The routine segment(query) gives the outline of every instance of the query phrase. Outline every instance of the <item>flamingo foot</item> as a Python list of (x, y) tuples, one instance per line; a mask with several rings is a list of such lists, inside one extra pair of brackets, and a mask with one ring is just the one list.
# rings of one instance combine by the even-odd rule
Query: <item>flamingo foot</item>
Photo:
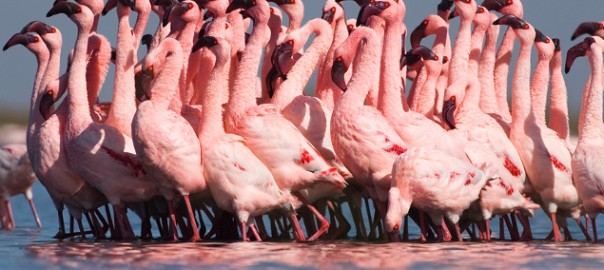
[(58, 218), (59, 226), (59, 230), (55, 236), (53, 237), (56, 239), (65, 239), (66, 237), (65, 226), (64, 219), (62, 211), (62, 209), (57, 209)]
[(190, 226), (191, 226), (192, 235), (189, 241), (194, 242), (200, 241), (201, 240), (200, 236), (196, 222), (195, 216), (194, 216), (193, 212), (189, 198), (189, 195), (185, 195), (184, 198), (186, 205), (189, 217)]

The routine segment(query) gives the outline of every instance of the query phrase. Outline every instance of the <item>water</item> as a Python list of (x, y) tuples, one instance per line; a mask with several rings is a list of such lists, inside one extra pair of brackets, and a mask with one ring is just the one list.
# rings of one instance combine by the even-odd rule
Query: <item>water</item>
[[(192, 268), (217, 269), (233, 268), (272, 269), (299, 269), (318, 268), (341, 269), (396, 268), (428, 269), (439, 268), (511, 268), (515, 269), (540, 268), (600, 268), (604, 262), (604, 245), (585, 243), (575, 224), (571, 224), (572, 232), (577, 241), (561, 243), (554, 243), (547, 241), (535, 241), (528, 243), (518, 243), (497, 241), (489, 243), (472, 242), (456, 243), (365, 243), (350, 241), (325, 241), (313, 243), (225, 243), (219, 242), (177, 243), (144, 242), (124, 243), (104, 241), (99, 242), (72, 240), (59, 241), (52, 238), (56, 231), (56, 213), (48, 196), (39, 183), (34, 187), (35, 200), (45, 228), (37, 230), (25, 199), (21, 197), (12, 198), (17, 228), (9, 232), (0, 230), (0, 269), (97, 269), (101, 268), (122, 269), (180, 269)], [(531, 221), (536, 239), (543, 239), (550, 229), (548, 219), (541, 212)], [(492, 221), (494, 236), (498, 235), (496, 222)], [(411, 235), (412, 239), (417, 239), (417, 233), (414, 229)]]

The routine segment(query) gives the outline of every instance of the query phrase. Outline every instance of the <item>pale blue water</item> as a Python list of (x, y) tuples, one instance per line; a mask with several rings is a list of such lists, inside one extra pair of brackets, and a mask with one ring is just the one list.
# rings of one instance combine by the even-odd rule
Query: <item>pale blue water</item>
[[(221, 243), (214, 242), (190, 243), (177, 243), (139, 242), (129, 243), (81, 241), (75, 240), (58, 241), (52, 238), (57, 230), (55, 210), (48, 196), (38, 182), (34, 187), (35, 200), (45, 228), (37, 229), (25, 200), (21, 196), (12, 199), (17, 227), (14, 231), (0, 231), (0, 269), (97, 269), (101, 268), (120, 269), (183, 269), (191, 268), (218, 269), (232, 268), (273, 269), (306, 269), (311, 268), (334, 269), (404, 268), (419, 269), (450, 268), (508, 268), (513, 269), (536, 268), (602, 268), (604, 261), (604, 245), (585, 243), (576, 225), (570, 224), (576, 241), (563, 243), (554, 243), (546, 241), (536, 241), (528, 243), (514, 243), (506, 241), (496, 241), (489, 243), (472, 242), (456, 243), (363, 243), (351, 241), (304, 243)], [(536, 239), (543, 239), (550, 229), (548, 219), (540, 212), (531, 221)], [(497, 221), (492, 221), (493, 236), (498, 235)], [(417, 235), (414, 229), (410, 237), (416, 239)], [(134, 222), (135, 229), (140, 225)], [(599, 226), (602, 233), (604, 228)]]

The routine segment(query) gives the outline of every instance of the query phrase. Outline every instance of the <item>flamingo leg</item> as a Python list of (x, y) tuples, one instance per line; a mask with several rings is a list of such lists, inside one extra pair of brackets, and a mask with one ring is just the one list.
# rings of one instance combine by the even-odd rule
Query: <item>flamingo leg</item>
[(490, 222), (489, 220), (485, 220), (485, 231), (486, 235), (485, 235), (487, 240), (490, 241), (491, 239), (491, 235)]
[(457, 240), (460, 242), (464, 241), (463, 240), (461, 233), (461, 231), (460, 227), (458, 223), (455, 223), (454, 225), (456, 233)]
[(242, 241), (247, 242), (249, 241), (249, 238), (247, 236), (247, 226), (245, 221), (242, 221), (241, 224), (242, 240)]
[(522, 213), (516, 213), (523, 227), (523, 231), (522, 235), (520, 239), (522, 241), (528, 241), (533, 240), (532, 232), (529, 219), (527, 219), (529, 218), (520, 214)]
[(442, 219), (441, 224), (441, 229), (443, 232), (443, 240), (447, 242), (451, 241), (452, 240), (452, 236), (444, 219)]
[(96, 224), (93, 224), (92, 220), (88, 211), (87, 210), (84, 214), (85, 217), (87, 221), (93, 235), (93, 237), (98, 238), (97, 229), (95, 225)]
[(517, 230), (518, 229), (513, 226), (513, 222), (511, 222), (507, 215), (507, 214), (503, 216), (503, 218), (504, 220), (509, 232), (510, 232), (510, 236), (513, 241), (518, 241), (520, 237), (519, 238), (519, 234)]
[(112, 239), (116, 232), (116, 229), (112, 220), (111, 215), (108, 204), (105, 204), (104, 206), (107, 218), (107, 220), (110, 230)]
[(320, 212), (302, 196), (299, 194), (297, 194), (301, 202), (306, 205), (311, 212), (318, 218), (321, 224), (321, 225), (318, 231), (307, 239), (307, 241), (313, 241), (317, 239), (326, 232), (329, 228), (330, 224)]
[(587, 230), (587, 229), (582, 223), (580, 219), (581, 218), (576, 218), (575, 220), (583, 233), (587, 241), (591, 241), (591, 238)]
[(54, 238), (59, 239), (64, 239), (66, 236), (65, 230), (65, 226), (63, 214), (63, 209), (57, 209), (58, 218), (59, 226), (59, 230), (55, 236), (54, 237)]
[(170, 219), (170, 224), (169, 233), (172, 241), (176, 241), (178, 240), (177, 231), (176, 218), (172, 203), (173, 203), (173, 200), (169, 199), (171, 200), (167, 200), (168, 207), (169, 211)]
[(74, 218), (70, 213), (70, 235), (72, 235), (73, 237), (74, 233)]
[(596, 242), (598, 241), (597, 229), (596, 224), (596, 220), (595, 216), (592, 220), (591, 218), (593, 233), (593, 241)]
[(76, 219), (78, 227), (80, 231), (81, 239), (86, 239), (84, 227), (82, 222), (81, 218), (77, 218), (79, 219)]
[(189, 198), (189, 195), (185, 195), (184, 198), (186, 205), (189, 217), (189, 221), (191, 226), (191, 229), (193, 234), (190, 240), (190, 241), (194, 242), (199, 241), (201, 240), (196, 222), (195, 216), (194, 216), (193, 212)]
[(553, 231), (554, 241), (559, 242), (563, 240), (560, 231), (560, 229), (557, 223), (556, 217), (556, 213), (550, 213), (550, 216), (552, 221), (552, 225)]
[(403, 236), (402, 240), (404, 241), (408, 241), (409, 239), (409, 224), (409, 220), (408, 216), (405, 216), (403, 225), (404, 227), (403, 232)]
[(11, 205), (10, 200), (4, 200), (4, 206), (8, 214), (8, 221), (7, 228), (4, 229), (9, 229), (9, 230), (15, 227), (14, 217), (13, 214)]
[(333, 240), (341, 236), (340, 235), (344, 234), (345, 238), (347, 235), (351, 228), (350, 224), (342, 214), (341, 207), (336, 207), (331, 201), (327, 201), (326, 203), (330, 212), (330, 216), (334, 216), (336, 218), (339, 225), (333, 236)]
[(144, 204), (143, 202), (143, 209), (144, 211), (142, 219), (141, 230), (140, 236), (142, 239), (146, 239), (148, 240), (152, 238), (151, 231), (151, 222), (149, 213), (148, 209), (148, 205), (146, 201)]
[(423, 211), (420, 211), (419, 215), (420, 231), (421, 235), (420, 237), (420, 241), (425, 242), (427, 241), (426, 233), (426, 229), (425, 214)]
[(260, 237), (264, 239), (267, 239), (268, 237), (268, 233), (267, 233), (265, 224), (263, 219), (262, 216), (257, 216), (259, 217), (255, 217), (255, 221), (257, 225), (257, 227), (256, 225)]
[[(504, 222), (503, 216), (499, 216), (499, 227), (500, 241), (506, 240), (505, 239)], [(511, 231), (510, 232), (511, 234)]]
[(256, 228), (256, 225), (252, 223), (251, 225), (250, 223), (250, 229), (252, 232), (255, 238), (258, 242), (262, 242), (262, 239)]
[(112, 229), (108, 223), (102, 215), (98, 209), (94, 209), (96, 210), (93, 210), (96, 215), (101, 223), (102, 223), (103, 229), (104, 233), (105, 232)]
[(565, 226), (562, 228), (564, 232), (564, 237), (565, 241), (572, 241), (573, 239), (571, 234), (567, 226)]
[(29, 202), (30, 207), (35, 219), (36, 223), (38, 227), (38, 228), (42, 228), (42, 225), (38, 214), (36, 210), (35, 203), (34, 205), (33, 199), (29, 198), (27, 198), (28, 204)]
[(292, 211), (290, 215), (290, 217), (294, 233), (295, 236), (298, 241), (304, 241), (306, 240), (303, 232), (300, 225), (297, 217), (295, 211)]

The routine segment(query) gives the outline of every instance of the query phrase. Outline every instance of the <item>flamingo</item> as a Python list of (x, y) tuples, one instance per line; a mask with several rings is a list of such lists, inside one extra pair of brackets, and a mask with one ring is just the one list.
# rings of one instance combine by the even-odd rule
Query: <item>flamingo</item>
[[(288, 208), (292, 201), (297, 201), (286, 191), (280, 190), (269, 170), (252, 152), (245, 144), (245, 140), (240, 136), (225, 133), (223, 126), (221, 95), (226, 93), (231, 50), (229, 44), (221, 37), (206, 36), (199, 39), (194, 50), (206, 45), (216, 56), (216, 61), (208, 85), (209, 90), (204, 93), (203, 127), (200, 136), (200, 141), (202, 146), (204, 173), (211, 191), (218, 206), (224, 210), (235, 213), (241, 225), (241, 230), (244, 241), (247, 241), (247, 226), (253, 218), (276, 208)], [(261, 239), (252, 223), (251, 229), (256, 236), (257, 240)], [(295, 232), (301, 234), (300, 230)]]
[[(397, 158), (393, 165), (392, 172), (393, 181), (389, 193), (388, 212), (386, 216), (386, 228), (388, 232), (398, 234), (403, 216), (407, 215), (411, 204), (428, 214), (437, 226), (437, 233), (440, 241), (444, 241), (443, 216), (447, 217), (455, 226), (458, 240), (461, 241), (461, 231), (458, 224), (462, 213), (469, 207), (471, 203), (478, 199), (481, 191), (488, 180), (494, 180), (488, 172), (484, 172), (464, 160), (459, 159), (439, 150), (419, 147), (411, 147)], [(422, 239), (425, 232), (425, 225), (420, 221), (422, 229)]]
[(510, 134), (510, 139), (518, 151), (526, 167), (527, 176), (542, 207), (549, 215), (552, 221), (554, 241), (562, 241), (557, 216), (564, 217), (570, 215), (578, 221), (580, 212), (579, 208), (580, 200), (572, 181), (571, 160), (571, 154), (565, 144), (555, 133), (537, 120), (535, 108), (531, 108), (530, 92), (530, 62), (531, 48), (534, 43), (536, 32), (535, 28), (523, 20), (513, 15), (505, 15), (493, 23), (509, 25), (514, 31), (521, 44), (521, 48), (514, 73), (512, 97), (512, 124)]
[(89, 107), (85, 91), (86, 87), (85, 72), (86, 44), (92, 24), (92, 13), (87, 7), (69, 2), (59, 2), (47, 13), (49, 17), (59, 13), (65, 13), (76, 25), (78, 30), (73, 61), (69, 74), (69, 85), (67, 101), (69, 114), (65, 124), (64, 136), (60, 139), (65, 145), (68, 162), (71, 168), (87, 182), (101, 191), (113, 205), (118, 235), (124, 239), (133, 239), (133, 234), (126, 216), (123, 202), (138, 202), (146, 200), (156, 194), (156, 185), (144, 179), (145, 173), (143, 168), (136, 158), (131, 139), (115, 128), (105, 124), (93, 122), (88, 110)]
[(588, 227), (591, 219), (594, 243), (598, 241), (596, 222), (596, 216), (604, 211), (604, 204), (602, 191), (604, 186), (604, 173), (598, 164), (604, 150), (603, 139), (601, 133), (603, 128), (602, 115), (602, 106), (600, 105), (602, 101), (602, 57), (604, 40), (597, 36), (591, 37), (587, 37), (584, 41), (569, 49), (567, 59), (572, 59), (567, 65), (567, 70), (569, 70), (572, 64), (572, 60), (580, 56), (588, 56), (591, 69), (591, 78), (588, 82), (590, 85), (584, 95), (583, 101), (587, 103), (582, 106), (581, 114), (585, 115), (583, 124), (579, 132), (579, 138), (572, 160), (573, 179), (585, 210), (586, 218), (586, 222)]
[(562, 72), (562, 56), (560, 44), (560, 40), (556, 38), (551, 39), (555, 45), (554, 54), (549, 66), (550, 70), (550, 82), (551, 86), (549, 114), (549, 118), (548, 127), (557, 132), (558, 136), (568, 144), (571, 151), (575, 151), (571, 145), (570, 138), (570, 132), (568, 114), (568, 101), (566, 84)]
[[(406, 151), (407, 145), (399, 136), (382, 113), (373, 107), (364, 105), (364, 101), (371, 86), (374, 75), (379, 63), (374, 53), (379, 50), (379, 43), (374, 31), (366, 27), (357, 27), (343, 44), (336, 50), (334, 63), (332, 69), (332, 78), (340, 89), (347, 91), (337, 103), (333, 111), (331, 126), (333, 143), (337, 155), (354, 176), (353, 180), (365, 188), (374, 200), (381, 217), (385, 218), (386, 210), (387, 194), (392, 180), (391, 175), (392, 164), (397, 156)], [(353, 74), (347, 87), (343, 76), (352, 63), (354, 65)]]
[(42, 227), (41, 223), (34, 204), (33, 199), (32, 186), (36, 180), (29, 157), (27, 153), (27, 148), (26, 144), (9, 144), (0, 147), (0, 196), (3, 201), (3, 206), (9, 217), (9, 222), (5, 224), (4, 219), (2, 223), (4, 229), (12, 229), (15, 225), (10, 202), (10, 197), (19, 194), (23, 194), (27, 200), (34, 216), (38, 228)]

